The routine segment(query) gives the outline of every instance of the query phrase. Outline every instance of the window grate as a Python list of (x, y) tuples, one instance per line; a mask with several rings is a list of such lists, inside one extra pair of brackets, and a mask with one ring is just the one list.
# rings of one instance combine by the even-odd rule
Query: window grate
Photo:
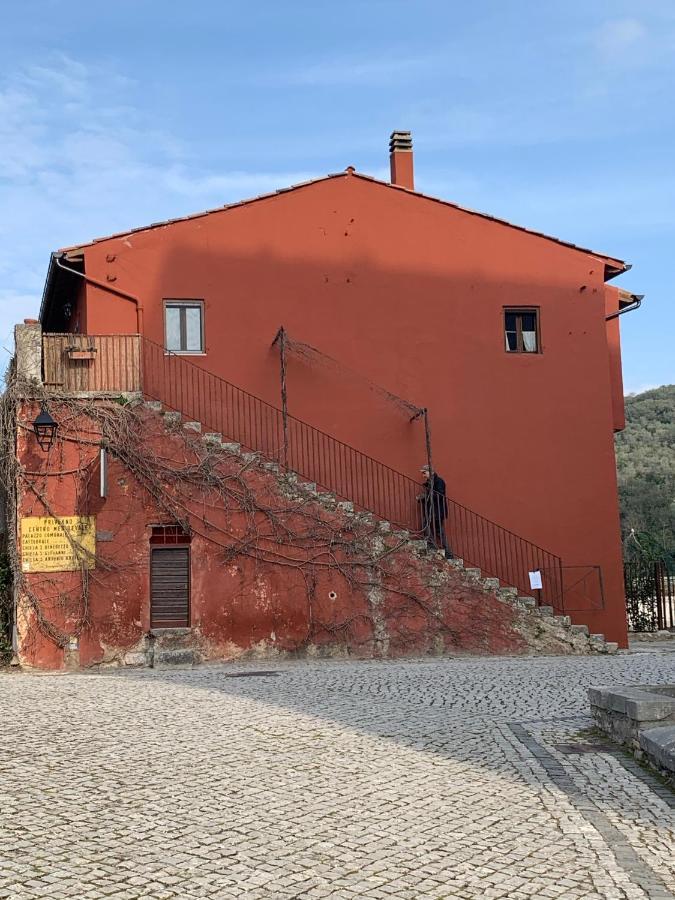
[(156, 545), (182, 545), (189, 544), (191, 540), (190, 535), (179, 525), (153, 525), (151, 529), (150, 543)]

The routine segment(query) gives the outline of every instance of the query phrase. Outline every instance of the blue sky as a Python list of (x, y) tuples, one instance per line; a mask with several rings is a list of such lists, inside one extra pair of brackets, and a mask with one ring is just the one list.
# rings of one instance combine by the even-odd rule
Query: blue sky
[(413, 130), (417, 188), (633, 262), (633, 270), (615, 283), (647, 296), (642, 309), (622, 319), (626, 391), (675, 382), (675, 318), (670, 271), (675, 244), (675, 4), (670, 0), (556, 0), (465, 3), (454, 0), (292, 0), (259, 2), (126, 0), (71, 5), (55, 0), (3, 2), (0, 32), (0, 339), (10, 349), (13, 322), (37, 313), (50, 250), (96, 236), (217, 205), (354, 165), (360, 171), (388, 178), (387, 141), (392, 128)]

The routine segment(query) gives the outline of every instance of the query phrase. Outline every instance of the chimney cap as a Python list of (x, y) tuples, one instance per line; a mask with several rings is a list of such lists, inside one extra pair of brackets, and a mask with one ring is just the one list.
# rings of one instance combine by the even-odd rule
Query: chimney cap
[(391, 153), (395, 151), (412, 151), (412, 136), (410, 131), (396, 130), (391, 133), (389, 149)]

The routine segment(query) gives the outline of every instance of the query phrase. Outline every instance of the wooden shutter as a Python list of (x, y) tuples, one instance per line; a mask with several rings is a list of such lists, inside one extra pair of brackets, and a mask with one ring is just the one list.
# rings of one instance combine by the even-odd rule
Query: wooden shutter
[(189, 547), (164, 547), (151, 549), (151, 628), (174, 628), (189, 627), (190, 569)]

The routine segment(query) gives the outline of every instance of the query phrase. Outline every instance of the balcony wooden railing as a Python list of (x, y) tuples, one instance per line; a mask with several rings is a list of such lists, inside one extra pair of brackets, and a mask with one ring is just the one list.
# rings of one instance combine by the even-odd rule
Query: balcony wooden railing
[(93, 335), (73, 334), (50, 334), (43, 334), (43, 377), (45, 385), (48, 389), (70, 393), (96, 392), (101, 393), (140, 392), (142, 388), (141, 363), (141, 337), (136, 334)]

